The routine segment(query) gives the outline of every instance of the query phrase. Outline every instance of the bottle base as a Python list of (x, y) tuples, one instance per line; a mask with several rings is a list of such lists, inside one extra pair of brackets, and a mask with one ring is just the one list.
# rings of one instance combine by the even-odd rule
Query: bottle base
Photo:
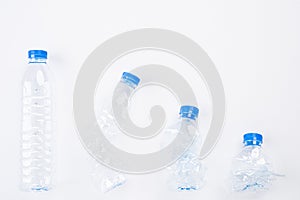
[(28, 185), (26, 186), (21, 186), (21, 191), (28, 192), (42, 192), (51, 190), (51, 187), (49, 186), (31, 186), (33, 185), (29, 186)]

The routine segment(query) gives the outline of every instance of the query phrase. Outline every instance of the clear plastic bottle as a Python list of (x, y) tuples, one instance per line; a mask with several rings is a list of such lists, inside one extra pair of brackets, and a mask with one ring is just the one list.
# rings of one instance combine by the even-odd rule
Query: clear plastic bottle
[(52, 131), (52, 105), (50, 75), (49, 69), (47, 65), (47, 52), (43, 50), (30, 50), (28, 53), (29, 62), (28, 63), (28, 68), (23, 79), (22, 116), (21, 139), (21, 189), (27, 191), (46, 191), (51, 189), (53, 165), (52, 153), (53, 149), (52, 144), (53, 135)]
[(268, 189), (271, 183), (275, 178), (275, 177), (280, 175), (273, 173), (271, 165), (266, 158), (264, 154), (261, 146), (263, 142), (263, 135), (256, 133), (248, 133), (243, 136), (244, 142), (243, 140), (244, 146), (242, 150), (234, 159), (232, 165), (232, 170), (231, 174), (232, 178), (232, 190), (237, 192), (246, 191), (254, 192), (261, 191)]
[[(94, 183), (96, 184), (96, 187), (100, 188), (102, 192), (107, 192), (112, 190), (122, 185), (126, 182), (126, 178), (124, 174), (118, 172), (103, 166), (97, 164), (92, 174)], [(138, 85), (140, 81), (138, 77), (132, 74), (127, 72), (123, 72), (121, 79), (119, 83), (116, 88), (117, 99), (114, 98), (115, 106), (125, 107), (124, 106), (128, 105), (129, 98), (130, 96)], [(115, 120), (113, 113), (112, 115), (112, 110), (111, 106), (105, 105), (103, 109), (97, 115), (97, 120), (100, 127), (104, 134), (110, 141), (114, 141), (118, 140), (118, 134), (122, 134), (118, 127)], [(119, 115), (124, 116), (124, 113), (116, 113)], [(123, 110), (121, 109), (115, 109), (118, 110)]]
[(171, 188), (176, 190), (185, 191), (198, 190), (202, 188), (204, 184), (205, 168), (202, 163), (198, 156), (200, 151), (201, 143), (201, 138), (197, 130), (198, 124), (197, 126), (197, 121), (199, 110), (197, 107), (191, 106), (182, 106), (180, 109), (180, 127), (177, 133), (180, 134), (189, 134), (190, 131), (196, 132), (197, 136), (193, 143), (185, 153), (172, 165), (169, 169), (171, 173), (168, 181)]

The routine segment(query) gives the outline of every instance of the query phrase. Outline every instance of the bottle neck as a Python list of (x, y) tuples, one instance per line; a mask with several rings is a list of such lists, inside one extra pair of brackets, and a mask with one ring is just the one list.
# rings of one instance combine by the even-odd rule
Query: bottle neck
[(133, 89), (134, 89), (138, 86), (136, 84), (126, 79), (123, 79), (122, 77), (121, 81), (124, 85), (125, 84)]
[(28, 62), (29, 64), (34, 63), (41, 63), (46, 64), (47, 63), (47, 59), (43, 58), (29, 58)]
[(180, 115), (181, 120), (182, 119), (186, 119), (192, 121), (196, 121), (196, 116), (190, 113), (183, 113), (181, 114)]
[(183, 121), (186, 125), (186, 123), (191, 124), (194, 126), (196, 126), (196, 123), (197, 125), (196, 119), (188, 117), (184, 117), (180, 116), (180, 120)]
[(260, 147), (262, 143), (262, 142), (255, 140), (246, 140), (248, 141), (244, 141), (244, 146), (259, 146)]

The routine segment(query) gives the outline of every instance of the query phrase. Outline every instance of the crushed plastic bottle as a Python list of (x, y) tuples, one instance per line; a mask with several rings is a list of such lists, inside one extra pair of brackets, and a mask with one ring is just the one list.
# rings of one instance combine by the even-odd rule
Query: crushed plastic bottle
[(244, 142), (244, 146), (242, 150), (234, 159), (232, 165), (232, 169), (231, 173), (232, 179), (232, 190), (236, 192), (240, 192), (244, 191), (255, 192), (267, 190), (270, 186), (273, 180), (275, 180), (276, 176), (283, 176), (278, 174), (277, 174), (272, 171), (272, 166), (266, 158), (264, 154), (261, 146), (263, 142), (263, 135), (256, 133), (248, 133), (243, 136)]
[(53, 167), (53, 149), (52, 142), (53, 138), (52, 121), (52, 100), (50, 72), (47, 65), (47, 52), (42, 50), (30, 50), (28, 53), (29, 62), (28, 67), (23, 79), (23, 101), (21, 137), (21, 189), (25, 191), (46, 191), (51, 188)]
[(199, 190), (204, 186), (205, 168), (198, 156), (199, 152), (200, 152), (201, 138), (197, 130), (197, 119), (199, 111), (197, 107), (191, 106), (182, 106), (180, 109), (180, 127), (177, 131), (177, 134), (189, 134), (189, 131), (196, 131), (197, 137), (193, 143), (187, 151), (169, 168), (170, 174), (168, 182), (171, 189), (175, 189), (181, 191), (186, 191)]
[[(93, 178), (94, 182), (98, 188), (100, 188), (103, 193), (107, 192), (112, 190), (125, 184), (126, 180), (125, 175), (121, 173), (108, 168), (97, 164), (93, 173)], [(118, 127), (115, 120), (111, 107), (107, 106), (107, 108), (103, 108), (97, 115), (97, 121), (103, 133), (108, 140), (113, 141), (118, 139), (117, 135), (121, 132)], [(116, 106), (125, 106), (128, 101), (130, 96), (138, 85), (140, 81), (138, 77), (133, 74), (127, 72), (123, 72), (121, 79), (115, 91), (120, 94), (118, 99), (115, 101), (118, 105)], [(118, 113), (116, 114), (122, 115), (122, 113)]]

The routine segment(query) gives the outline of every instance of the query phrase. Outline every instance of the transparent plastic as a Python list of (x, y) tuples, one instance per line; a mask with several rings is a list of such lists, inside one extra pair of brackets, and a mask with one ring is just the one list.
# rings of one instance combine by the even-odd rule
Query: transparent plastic
[[(96, 188), (101, 190), (101, 192), (105, 193), (110, 191), (125, 184), (126, 180), (126, 178), (124, 174), (120, 173), (102, 165), (98, 163), (96, 163), (94, 169), (92, 173), (92, 178)], [(99, 115), (97, 120), (99, 125), (105, 136), (110, 141), (116, 140), (117, 138), (116, 136), (119, 131), (115, 123), (113, 116), (110, 111), (103, 110)]]
[(52, 142), (53, 138), (52, 115), (52, 97), (50, 76), (50, 72), (45, 59), (41, 58), (31, 58), (28, 64), (28, 68), (24, 76), (23, 81), (22, 115), (21, 138), (21, 189), (27, 191), (48, 191), (52, 186), (53, 159), (52, 156), (53, 146)]
[(96, 163), (92, 175), (93, 182), (97, 189), (101, 189), (99, 190), (104, 193), (108, 192), (125, 184), (126, 180), (126, 179), (125, 175), (116, 171), (115, 171), (103, 166), (103, 165)]
[[(123, 185), (126, 181), (125, 175), (121, 173), (108, 168), (101, 165), (97, 164), (92, 174), (94, 183), (96, 184), (96, 187), (101, 189), (101, 191), (105, 193)], [(108, 139), (109, 141), (118, 140), (117, 134), (121, 132), (120, 131), (117, 125), (113, 114), (112, 113), (112, 109), (110, 105), (104, 105), (102, 110), (98, 111), (97, 116), (97, 121), (103, 133)], [(125, 107), (128, 103), (130, 95), (132, 94), (138, 83), (135, 82), (128, 79), (123, 75), (121, 79), (115, 90), (118, 95), (119, 99), (113, 99), (117, 107)], [(124, 116), (120, 111), (117, 115)], [(120, 108), (116, 111), (121, 110)]]
[(258, 145), (245, 145), (242, 150), (234, 159), (232, 165), (232, 169), (231, 173), (232, 179), (232, 190), (236, 192), (244, 192), (242, 191), (256, 192), (268, 190), (272, 183), (276, 178), (276, 177), (281, 175), (274, 173), (271, 164), (267, 159), (263, 152), (262, 146)]
[(169, 172), (168, 184), (171, 190), (188, 191), (198, 190), (204, 187), (205, 181), (205, 175), (206, 169), (202, 162), (199, 158), (199, 154), (201, 146), (201, 137), (197, 129), (197, 123), (196, 119), (180, 118), (180, 125), (176, 125), (172, 131), (168, 130), (167, 132), (173, 134), (177, 132), (176, 134), (188, 134), (195, 131), (197, 135), (194, 141), (189, 148), (172, 166), (168, 168)]

